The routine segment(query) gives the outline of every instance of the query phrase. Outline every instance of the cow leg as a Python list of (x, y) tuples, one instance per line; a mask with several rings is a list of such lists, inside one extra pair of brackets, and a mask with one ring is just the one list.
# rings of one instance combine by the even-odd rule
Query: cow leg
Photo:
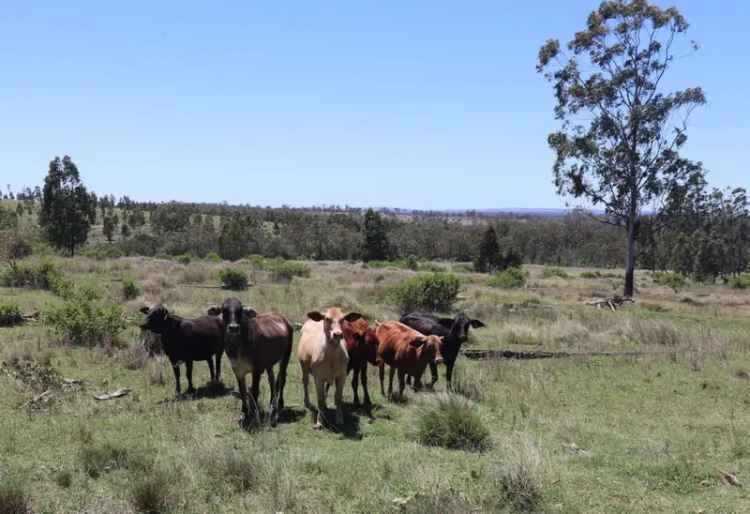
[(384, 398), (386, 398), (386, 395), (384, 385), (385, 365), (386, 364), (382, 363), (379, 366), (379, 378), (381, 390), (381, 393)]
[(214, 366), (212, 358), (212, 356), (209, 356), (208, 360), (207, 358), (207, 363), (209, 368), (210, 376), (211, 383), (214, 384), (216, 383)]
[(193, 361), (188, 359), (185, 363), (186, 367), (186, 373), (188, 384), (187, 394), (194, 394), (195, 392), (192, 379), (193, 367)]
[(221, 364), (223, 351), (219, 351), (215, 356), (216, 382), (219, 383), (221, 379), (220, 374), (221, 376)]
[[(430, 363), (431, 381), (430, 385), (428, 387), (431, 389), (433, 389), (438, 380), (438, 367), (436, 363)], [(448, 373), (446, 370), (446, 374)]]
[(389, 371), (389, 377), (388, 398), (392, 400), (393, 400), (393, 383), (394, 375), (396, 370), (394, 366), (390, 366)]
[(243, 422), (247, 422), (249, 418), (249, 413), (248, 396), (246, 384), (246, 379), (244, 375), (242, 376), (236, 375), (237, 383), (237, 387), (238, 387), (242, 405)]
[(343, 392), (345, 381), (346, 375), (336, 377), (335, 382), (335, 398), (334, 396), (336, 407), (336, 424), (340, 426), (344, 423), (343, 406)]
[(259, 420), (260, 415), (259, 400), (259, 387), (260, 381), (262, 374), (262, 370), (259, 371), (254, 369), (252, 373), (251, 397), (252, 401), (252, 408), (254, 411), (257, 420)]
[(367, 381), (367, 363), (365, 362), (360, 371), (362, 385), (364, 396), (364, 406), (368, 409), (372, 406), (368, 390)]
[(352, 378), (353, 403), (356, 406), (358, 406), (360, 402), (359, 401), (358, 391), (359, 383), (359, 378), (360, 370), (356, 367), (353, 369)]
[(323, 380), (315, 376), (315, 383), (317, 398), (317, 411), (314, 417), (314, 428), (318, 429), (322, 427), (322, 421), (325, 415), (326, 407), (326, 389), (325, 384)]
[(303, 365), (302, 368), (302, 378), (304, 397), (304, 406), (309, 409), (311, 409), (311, 405), (309, 397), (309, 374), (310, 376), (309, 368)]
[(271, 365), (267, 370), (267, 374), (269, 385), (271, 399), (270, 402), (270, 418), (272, 426), (276, 425), (278, 415), (277, 398), (277, 390), (275, 378), (273, 368)]
[(180, 377), (180, 371), (179, 364), (173, 364), (172, 367), (175, 378), (176, 390), (176, 396), (180, 396), (181, 392)]
[[(398, 370), (399, 392), (399, 399), (402, 400), (404, 399), (404, 392), (406, 379), (406, 375), (405, 371), (401, 370)], [(416, 384), (416, 380), (415, 378), (415, 382)]]
[(284, 408), (284, 391), (286, 379), (286, 368), (282, 362), (277, 379), (277, 405), (278, 413), (282, 412)]
[(447, 388), (449, 391), (452, 390), (452, 377), (454, 366), (455, 363), (450, 363), (446, 362), (446, 374)]

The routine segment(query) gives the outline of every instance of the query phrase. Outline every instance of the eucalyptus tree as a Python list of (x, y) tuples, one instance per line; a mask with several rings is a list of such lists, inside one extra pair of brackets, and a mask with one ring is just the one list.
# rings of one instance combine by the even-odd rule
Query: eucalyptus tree
[(642, 213), (650, 207), (658, 208), (659, 202), (672, 188), (703, 174), (702, 164), (690, 161), (679, 154), (687, 139), (687, 120), (694, 108), (705, 103), (705, 95), (700, 86), (665, 92), (665, 78), (683, 52), (692, 53), (698, 49), (694, 42), (685, 39), (689, 24), (676, 8), (663, 9), (644, 0), (620, 1), (604, 2), (589, 15), (585, 28), (577, 33), (563, 48), (557, 39), (548, 40), (539, 51), (537, 70), (553, 84), (556, 101), (555, 117), (562, 122), (560, 129), (548, 135), (548, 142), (556, 156), (553, 168), (555, 183), (559, 194), (588, 200), (592, 205), (605, 208), (603, 221), (625, 228), (627, 249), (624, 295), (633, 296), (636, 252), (637, 222)]

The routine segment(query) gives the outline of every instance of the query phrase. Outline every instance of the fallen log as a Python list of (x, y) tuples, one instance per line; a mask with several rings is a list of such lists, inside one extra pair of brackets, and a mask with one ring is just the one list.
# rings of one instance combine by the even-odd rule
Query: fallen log
[(629, 297), (622, 297), (618, 295), (610, 298), (591, 300), (593, 301), (585, 302), (589, 305), (594, 306), (598, 309), (602, 308), (607, 307), (614, 312), (617, 308), (621, 308), (627, 303), (635, 303), (633, 299)]
[(562, 358), (581, 358), (604, 357), (638, 357), (648, 355), (660, 355), (674, 352), (643, 352), (635, 351), (569, 352), (535, 351), (521, 351), (505, 349), (466, 349), (461, 351), (465, 357), (474, 360), (492, 360), (509, 359), (524, 360), (539, 359)]

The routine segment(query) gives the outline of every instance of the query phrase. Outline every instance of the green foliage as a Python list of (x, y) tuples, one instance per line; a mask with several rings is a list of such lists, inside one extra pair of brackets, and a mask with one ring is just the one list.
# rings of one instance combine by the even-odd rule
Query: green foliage
[(56, 334), (68, 342), (78, 345), (100, 345), (113, 342), (118, 334), (127, 326), (121, 306), (102, 300), (94, 288), (86, 285), (72, 285), (68, 283), (58, 290), (63, 299), (56, 303), (50, 304), (43, 313), (44, 323)]
[(476, 271), (486, 273), (492, 273), (501, 266), (500, 262), (502, 258), (496, 232), (493, 226), (489, 225), (485, 231), (481, 242), (479, 248), (477, 256), (474, 262), (474, 267)]
[(362, 259), (366, 262), (373, 260), (387, 260), (391, 254), (391, 248), (385, 224), (380, 214), (376, 213), (373, 209), (368, 209), (365, 215), (364, 224), (364, 238), (362, 250)]
[(418, 270), (419, 266), (419, 263), (417, 258), (413, 255), (409, 255), (406, 259), (405, 264), (407, 268), (414, 271)]
[(491, 447), (490, 433), (477, 413), (476, 408), (471, 402), (460, 396), (454, 395), (440, 395), (433, 404), (423, 409), (417, 420), (417, 438), (420, 443), (427, 446), (438, 446), (452, 450), (483, 451)]
[(463, 263), (455, 263), (451, 265), (451, 271), (455, 273), (471, 273), (475, 271), (473, 264)]
[(452, 274), (439, 272), (441, 273), (422, 274), (412, 277), (391, 288), (387, 294), (391, 302), (399, 306), (402, 312), (406, 312), (418, 309), (424, 309), (431, 311), (447, 312), (451, 309), (456, 300), (460, 285), (459, 278)]
[(128, 277), (123, 279), (122, 288), (122, 295), (125, 301), (131, 300), (137, 298), (141, 294), (141, 290), (133, 278)]
[(750, 288), (750, 274), (742, 274), (740, 275), (732, 276), (727, 279), (726, 283), (730, 288), (742, 290)]
[(34, 289), (53, 290), (56, 282), (62, 276), (56, 265), (50, 260), (44, 259), (35, 264), (19, 264), (6, 270), (0, 277), (0, 285), (7, 287), (25, 287)]
[(122, 469), (127, 469), (143, 471), (149, 469), (151, 465), (151, 461), (144, 452), (120, 442), (108, 441), (93, 441), (82, 445), (79, 451), (79, 461), (85, 473), (92, 478), (98, 478), (104, 473)]
[(0, 327), (4, 327), (13, 326), (22, 323), (23, 319), (21, 311), (19, 306), (16, 302), (8, 300), (0, 301)]
[(502, 289), (520, 288), (525, 285), (529, 275), (529, 272), (520, 267), (512, 267), (495, 274), (488, 280), (487, 285), (491, 287), (504, 288)]
[(652, 277), (655, 284), (670, 287), (676, 292), (686, 286), (687, 282), (686, 278), (682, 274), (674, 272), (657, 272), (652, 274)]
[(181, 254), (183, 255), (178, 255), (174, 257), (174, 260), (179, 263), (185, 265), (189, 265), (192, 260), (192, 256), (188, 254)]
[(222, 225), (220, 234), (218, 240), (218, 253), (223, 259), (235, 261), (240, 259), (249, 254), (257, 253), (260, 248), (260, 241), (263, 235), (261, 222), (256, 218), (252, 216), (235, 216), (225, 221)]
[(103, 220), (103, 235), (106, 237), (107, 241), (111, 243), (117, 227), (119, 223), (119, 219), (117, 214), (111, 213), (113, 214), (106, 215)]
[(234, 290), (245, 290), (248, 286), (248, 276), (243, 270), (236, 268), (224, 268), (219, 273), (219, 278), (225, 289)]
[(585, 271), (580, 274), (581, 279), (582, 278), (587, 279), (593, 279), (602, 278), (602, 276), (601, 272), (597, 271)]
[(73, 255), (76, 248), (84, 243), (87, 239), (90, 228), (96, 217), (96, 201), (94, 196), (88, 193), (82, 182), (77, 168), (69, 156), (65, 156), (61, 161), (58, 156), (50, 162), (48, 175), (45, 179), (39, 222), (48, 241), (59, 249), (65, 249)]
[(0, 469), (0, 514), (26, 514), (31, 512), (31, 500), (27, 485), (21, 477), (14, 474), (4, 473)]
[(124, 255), (122, 248), (117, 244), (95, 244), (85, 246), (79, 253), (83, 256), (93, 258), (99, 260), (118, 258)]
[(217, 263), (222, 261), (221, 257), (215, 252), (210, 252), (205, 256), (205, 260), (212, 262)]
[(566, 270), (559, 267), (545, 267), (542, 272), (542, 278), (561, 278), (566, 279), (570, 278), (570, 277)]
[(279, 260), (274, 261), (271, 261), (266, 264), (266, 269), (271, 272), (273, 280), (281, 282), (289, 282), (295, 277), (310, 277), (310, 269), (308, 265), (300, 262)]

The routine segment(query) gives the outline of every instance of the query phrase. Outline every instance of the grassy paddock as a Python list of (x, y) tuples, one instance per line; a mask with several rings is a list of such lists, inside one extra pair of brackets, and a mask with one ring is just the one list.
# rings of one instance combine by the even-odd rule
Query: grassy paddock
[[(0, 481), (0, 497), (29, 504), (34, 512), (412, 512), (750, 512), (747, 489), (721, 484), (718, 471), (737, 472), (742, 483), (750, 466), (750, 358), (748, 348), (750, 292), (718, 286), (687, 285), (678, 291), (655, 283), (647, 272), (637, 274), (639, 293), (636, 305), (614, 313), (582, 305), (587, 298), (619, 292), (620, 271), (565, 268), (567, 279), (532, 265), (525, 288), (505, 290), (486, 286), (488, 276), (462, 272), (458, 307), (489, 326), (471, 333), (474, 347), (580, 351), (637, 350), (656, 353), (647, 357), (483, 362), (460, 360), (455, 373), (457, 408), (472, 409), (474, 427), (487, 427), (488, 439), (467, 451), (420, 444), (420, 419), (432, 412), (430, 430), (443, 418), (460, 421), (462, 416), (433, 414), (444, 396), (408, 391), (405, 403), (389, 404), (380, 395), (376, 369), (368, 370), (375, 419), (348, 408), (344, 429), (315, 432), (303, 407), (299, 368), (293, 359), (286, 394), (288, 413), (280, 426), (247, 432), (238, 428), (239, 400), (231, 395), (173, 402), (173, 377), (163, 359), (145, 359), (138, 349), (139, 331), (132, 325), (120, 336), (127, 345), (87, 348), (62, 345), (39, 323), (0, 329)], [(309, 310), (337, 304), (378, 320), (395, 319), (398, 307), (387, 303), (386, 290), (419, 272), (334, 262), (310, 264), (310, 275), (281, 282), (244, 264), (252, 285), (247, 291), (229, 292), (219, 289), (220, 262), (179, 262), (137, 258), (101, 260), (55, 259), (67, 279), (94, 281), (111, 301), (123, 304), (129, 318), (137, 321), (139, 305), (160, 301), (182, 316), (198, 315), (232, 294), (259, 311), (276, 310), (299, 322)], [(51, 292), (0, 288), (0, 301), (14, 302), (27, 315), (57, 300)], [(133, 393), (120, 399), (97, 403), (91, 394), (128, 386)], [(140, 296), (125, 300), (121, 279), (134, 281)], [(196, 386), (208, 382), (207, 365), (196, 362)], [(227, 386), (235, 383), (226, 359), (222, 377)], [(83, 386), (64, 385), (62, 378), (84, 379)], [(29, 404), (47, 389), (52, 396)], [(268, 390), (263, 382), (262, 402), (268, 402)], [(442, 368), (438, 392), (445, 388)], [(348, 385), (344, 401), (352, 401)]]

